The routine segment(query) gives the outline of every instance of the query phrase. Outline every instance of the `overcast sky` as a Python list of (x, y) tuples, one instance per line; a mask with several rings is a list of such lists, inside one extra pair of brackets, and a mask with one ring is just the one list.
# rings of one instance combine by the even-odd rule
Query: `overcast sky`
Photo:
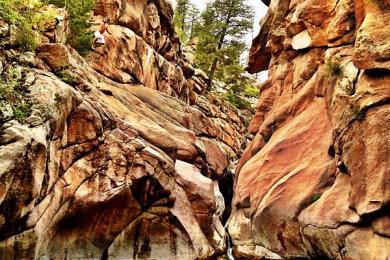
[[(247, 4), (248, 4), (253, 7), (253, 9), (255, 12), (255, 16), (253, 32), (247, 34), (246, 38), (246, 42), (249, 50), (252, 40), (258, 33), (260, 28), (259, 26), (259, 22), (262, 17), (266, 14), (267, 10), (267, 6), (266, 6), (259, 0), (246, 0)], [(201, 12), (206, 6), (206, 4), (213, 0), (190, 0), (190, 2), (196, 5), (200, 10)], [(267, 74), (268, 73), (264, 72), (259, 75), (259, 79), (262, 83), (267, 77)], [(176, 2), (176, 0), (169, 0), (172, 2), (173, 6), (175, 6)], [(247, 53), (246, 56), (242, 58), (247, 59)]]

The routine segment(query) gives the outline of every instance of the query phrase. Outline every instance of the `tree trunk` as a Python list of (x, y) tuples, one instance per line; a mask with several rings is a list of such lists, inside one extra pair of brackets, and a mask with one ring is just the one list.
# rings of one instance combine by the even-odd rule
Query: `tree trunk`
[(209, 75), (209, 79), (207, 83), (207, 90), (209, 91), (211, 87), (214, 75), (217, 68), (218, 60), (218, 58), (215, 58), (212, 65), (210, 69)]
[[(209, 74), (209, 80), (207, 86), (207, 90), (210, 90), (216, 69), (217, 69), (218, 62), (218, 58), (215, 58), (210, 69)], [(230, 23), (230, 13), (227, 18), (225, 23), (225, 27), (221, 34), (221, 36), (218, 43), (216, 51), (220, 50), (221, 49), (226, 35), (227, 29), (227, 27)]]

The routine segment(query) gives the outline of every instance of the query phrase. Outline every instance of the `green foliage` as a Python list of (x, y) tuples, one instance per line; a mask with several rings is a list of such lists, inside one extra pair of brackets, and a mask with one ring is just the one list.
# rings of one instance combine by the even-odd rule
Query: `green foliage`
[(312, 202), (314, 202), (320, 199), (321, 197), (321, 195), (320, 194), (316, 194), (312, 196)]
[(339, 82), (338, 85), (338, 87), (342, 90), (348, 95), (353, 95), (355, 91), (354, 88), (353, 84), (343, 84)]
[(333, 77), (333, 76), (338, 77), (343, 75), (343, 73), (340, 62), (340, 59), (335, 58), (334, 60), (328, 59), (325, 64), (326, 68), (326, 69), (328, 76)]
[(232, 90), (228, 90), (225, 95), (227, 100), (233, 105), (237, 108), (240, 109), (252, 109), (251, 104), (250, 102), (235, 94)]
[(245, 74), (243, 67), (237, 64), (225, 65), (224, 67), (223, 75), (217, 74), (218, 78), (222, 78), (227, 88), (226, 96), (229, 101), (236, 107), (240, 109), (251, 109), (251, 103), (246, 99), (251, 98), (258, 98), (259, 90), (254, 86), (256, 82), (253, 78)]
[(248, 97), (257, 98), (258, 98), (259, 94), (259, 89), (254, 86), (251, 84), (247, 86), (244, 91), (244, 95)]
[(190, 3), (190, 0), (178, 0), (176, 5), (174, 18), (175, 26), (175, 30), (183, 44), (194, 37), (194, 31), (196, 26), (198, 26), (200, 17), (199, 16), (200, 13), (198, 8), (194, 4)]
[(365, 116), (366, 116), (366, 112), (364, 111), (358, 110), (360, 111), (357, 111), (355, 115), (356, 115), (356, 119), (360, 121), (364, 120)]
[[(0, 106), (4, 107), (8, 105), (11, 106), (13, 114), (16, 119), (21, 122), (31, 114), (31, 103), (27, 95), (29, 90), (20, 83), (21, 73), (18, 69), (9, 66), (3, 76), (0, 77)], [(0, 118), (0, 119), (1, 122), (4, 119)]]
[(60, 104), (63, 100), (64, 101), (65, 98), (60, 94), (59, 93), (55, 93), (55, 95), (54, 100), (56, 104)]
[(21, 105), (13, 107), (13, 112), (16, 119), (20, 122), (24, 121), (23, 120), (31, 115), (31, 106), (27, 104), (21, 104)]
[(54, 18), (54, 12), (39, 12), (43, 5), (43, 2), (36, 0), (0, 0), (0, 17), (9, 23), (14, 25), (17, 27), (17, 31), (16, 40), (23, 50), (35, 50), (40, 40), (39, 33), (43, 31), (45, 24), (53, 20)]
[(82, 32), (78, 35), (73, 38), (72, 39), (69, 43), (69, 44), (77, 50), (82, 56), (86, 56), (90, 51), (92, 42), (94, 38), (93, 32), (89, 30), (85, 30), (87, 31)]
[(353, 95), (355, 90), (353, 84), (349, 84), (349, 81), (342, 81), (348, 78), (344, 76), (344, 72), (342, 68), (340, 58), (334, 58), (333, 60), (329, 59), (325, 62), (326, 74), (329, 77), (335, 77), (339, 79), (337, 83), (338, 88), (339, 88), (344, 91), (347, 95)]
[[(235, 106), (241, 109), (247, 109), (251, 108), (251, 104), (247, 101), (247, 97), (257, 96), (258, 91), (254, 86), (255, 81), (246, 75), (243, 67), (240, 63), (241, 56), (246, 49), (244, 36), (252, 29), (254, 16), (252, 8), (246, 4), (246, 0), (215, 0), (208, 3), (205, 10), (201, 15), (201, 21), (196, 23), (192, 28), (192, 36), (198, 38), (198, 43), (195, 55), (196, 57), (196, 62), (195, 66), (205, 71), (210, 79), (209, 86), (209, 90), (212, 86), (212, 81), (216, 80), (223, 83), (227, 89), (224, 97)], [(182, 2), (189, 2), (184, 0)]]
[(240, 65), (240, 57), (245, 49), (245, 35), (252, 29), (254, 16), (252, 8), (246, 4), (246, 0), (215, 0), (208, 3), (205, 10), (201, 15), (202, 21), (195, 29), (195, 36), (199, 38), (199, 42), (196, 54), (196, 65), (206, 72), (211, 79), (217, 79), (224, 82), (224, 77), (221, 77), (226, 66), (236, 65)]
[(17, 80), (21, 77), (20, 72), (18, 69), (11, 67), (7, 67), (5, 74), (2, 78), (1, 76), (0, 87), (0, 98), (14, 102), (17, 98), (17, 94), (15, 91), (19, 86), (19, 81)]
[(61, 80), (62, 81), (69, 85), (74, 86), (78, 84), (78, 82), (77, 78), (72, 75), (71, 71), (67, 70), (62, 70), (56, 71), (54, 72), (56, 76), (60, 78)]
[(337, 83), (338, 88), (339, 88), (344, 91), (347, 95), (353, 95), (355, 90), (353, 84), (349, 84), (349, 81), (342, 81), (348, 78), (344, 76), (344, 72), (341, 65), (341, 61), (339, 57), (338, 57), (333, 59), (333, 60), (329, 59), (325, 62), (326, 70), (326, 76), (331, 77), (335, 77), (339, 79)]
[(64, 8), (68, 11), (70, 18), (70, 24), (71, 34), (67, 42), (81, 54), (86, 55), (90, 51), (90, 47), (93, 39), (93, 33), (90, 29), (89, 21), (91, 17), (93, 9), (95, 5), (95, 0), (46, 0), (50, 3), (62, 8)]
[(195, 66), (205, 71), (210, 79), (209, 86), (209, 90), (213, 80), (217, 80), (227, 86), (227, 92), (225, 98), (237, 107), (244, 108), (250, 107), (250, 103), (241, 97), (250, 97), (257, 96), (257, 89), (253, 87), (254, 81), (245, 75), (244, 69), (240, 63), (240, 58), (246, 48), (244, 40), (247, 33), (251, 30), (253, 25), (254, 13), (251, 7), (246, 4), (246, 0), (213, 0), (208, 3), (204, 11), (199, 17), (199, 12), (189, 0), (178, 0), (175, 11), (175, 18), (176, 31), (183, 43), (197, 37), (198, 43), (195, 55), (196, 57), (196, 62)]

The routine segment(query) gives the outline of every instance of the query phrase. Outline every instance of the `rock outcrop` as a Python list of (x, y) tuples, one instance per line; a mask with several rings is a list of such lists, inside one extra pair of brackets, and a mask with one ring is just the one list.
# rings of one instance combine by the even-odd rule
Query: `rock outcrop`
[[(96, 2), (95, 18), (98, 22), (101, 16), (110, 17), (112, 34), (106, 36), (106, 45), (99, 47), (85, 59), (64, 43), (65, 31), (54, 27), (50, 38), (39, 47), (37, 53), (22, 53), (11, 45), (1, 51), (0, 72), (17, 68), (20, 72), (19, 83), (27, 87), (33, 104), (31, 116), (23, 120), (12, 120), (12, 115), (2, 123), (0, 137), (0, 259), (77, 259), (203, 259), (222, 254), (226, 249), (225, 241), (226, 235), (221, 219), (225, 206), (218, 184), (229, 173), (230, 163), (240, 150), (244, 129), (243, 122), (234, 108), (215, 97), (204, 94), (204, 75), (194, 70), (184, 59), (172, 26), (172, 7), (165, 0), (145, 1), (101, 1)], [(1, 21), (3, 39), (9, 37), (9, 25)], [(60, 25), (67, 29), (65, 20)]]
[(238, 166), (232, 213), (228, 223), (228, 230), (233, 242), (235, 255), (239, 258), (254, 259), (306, 258), (347, 259), (388, 259), (390, 255), (389, 223), (390, 183), (390, 91), (389, 38), (390, 7), (387, 1), (371, 0), (344, 0), (336, 1), (308, 0), (304, 1), (284, 0), (271, 0), (269, 4), (268, 14), (262, 22), (262, 28), (251, 49), (248, 71), (253, 72), (269, 69), (269, 80), (262, 85), (256, 114), (248, 129), (256, 136), (243, 154)]

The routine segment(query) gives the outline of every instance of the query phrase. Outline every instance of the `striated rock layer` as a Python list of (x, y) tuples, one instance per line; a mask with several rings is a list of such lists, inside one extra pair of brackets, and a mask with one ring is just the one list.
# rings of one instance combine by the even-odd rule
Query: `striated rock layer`
[[(226, 206), (217, 182), (223, 182), (232, 161), (240, 149), (244, 128), (236, 110), (215, 97), (202, 94), (204, 88), (202, 74), (196, 73), (182, 57), (179, 43), (173, 34), (172, 21), (172, 6), (163, 0), (150, 1), (97, 1), (95, 18), (98, 22), (102, 15), (111, 18), (110, 35), (106, 35), (107, 45), (99, 47), (85, 60), (64, 43), (64, 31), (59, 32), (62, 37), (54, 37), (40, 47), (36, 53), (21, 53), (10, 44), (6, 50), (1, 50), (1, 72), (13, 69), (20, 71), (19, 82), (30, 89), (33, 108), (32, 115), (21, 123), (15, 120), (6, 120), (0, 127), (0, 259), (178, 259), (202, 259), (221, 254), (226, 250), (225, 240), (226, 234), (220, 220)], [(5, 42), (10, 33), (5, 29), (0, 36)]]
[(262, 22), (262, 28), (251, 49), (248, 71), (253, 72), (269, 69), (269, 80), (262, 85), (256, 114), (248, 129), (256, 136), (243, 154), (238, 167), (232, 207), (233, 211), (228, 223), (228, 229), (234, 245), (235, 255), (240, 259), (320, 258), (337, 259), (390, 259), (390, 210), (390, 89), (389, 40), (390, 6), (387, 1), (373, 0), (271, 0), (269, 4), (268, 14)]

